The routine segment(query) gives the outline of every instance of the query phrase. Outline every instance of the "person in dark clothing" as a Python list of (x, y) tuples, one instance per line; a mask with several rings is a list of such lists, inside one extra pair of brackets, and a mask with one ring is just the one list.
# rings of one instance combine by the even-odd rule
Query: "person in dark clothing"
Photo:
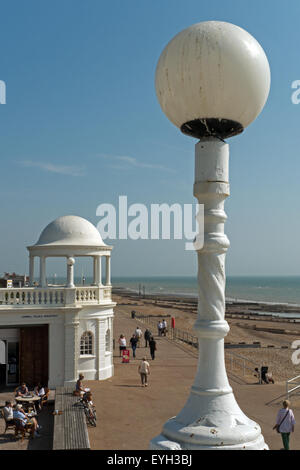
[(145, 347), (147, 347), (149, 342), (152, 335), (151, 331), (147, 328), (145, 331), (144, 335), (145, 343)]
[(266, 366), (262, 366), (261, 369), (261, 379), (262, 383), (270, 384), (269, 383), (269, 381), (266, 375), (268, 371), (268, 367)]
[(131, 345), (133, 354), (133, 358), (137, 357), (136, 356), (136, 354), (135, 354), (138, 341), (138, 338), (133, 334), (130, 340)]
[(156, 345), (156, 341), (154, 340), (153, 336), (152, 336), (149, 341), (149, 344), (150, 352), (152, 360), (156, 359), (155, 358)]

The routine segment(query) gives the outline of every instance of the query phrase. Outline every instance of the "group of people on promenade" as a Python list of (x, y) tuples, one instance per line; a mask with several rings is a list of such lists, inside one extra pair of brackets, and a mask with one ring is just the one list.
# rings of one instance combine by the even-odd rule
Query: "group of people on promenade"
[(272, 372), (267, 369), (270, 369), (266, 366), (262, 366), (260, 370), (257, 368), (255, 368), (254, 372), (254, 376), (258, 378), (260, 384), (273, 384), (275, 383), (273, 377)]
[(167, 321), (165, 319), (161, 319), (163, 320), (158, 321), (157, 326), (158, 332), (158, 336), (166, 336), (168, 330), (167, 329)]
[[(144, 337), (145, 344), (144, 346), (145, 348), (149, 347), (151, 359), (154, 360), (157, 349), (157, 345), (153, 335), (150, 329), (148, 328), (145, 329), (144, 334), (139, 326), (137, 326), (129, 341), (132, 350), (132, 354), (134, 359), (136, 358), (136, 349), (141, 347), (142, 338)], [(148, 361), (146, 356), (144, 356), (141, 361), (138, 367), (138, 373), (140, 374), (141, 382), (141, 387), (148, 387), (148, 377), (150, 374), (150, 365)], [(158, 336), (166, 336), (167, 332), (167, 323), (165, 319), (163, 319), (157, 323), (158, 332)], [(118, 340), (120, 354), (120, 358), (122, 355), (122, 351), (127, 349), (128, 346), (126, 338), (124, 334), (121, 334)]]
[[(152, 333), (147, 327), (144, 334), (138, 325), (136, 329), (132, 335), (129, 341), (132, 351), (133, 358), (136, 358), (136, 349), (142, 347), (141, 344), (142, 338), (144, 335), (145, 344), (145, 348), (149, 347), (152, 360), (156, 359), (155, 358), (155, 353), (157, 349), (156, 342)], [(127, 341), (125, 335), (121, 334), (118, 341), (119, 345), (120, 357), (122, 356), (122, 351), (127, 349)]]

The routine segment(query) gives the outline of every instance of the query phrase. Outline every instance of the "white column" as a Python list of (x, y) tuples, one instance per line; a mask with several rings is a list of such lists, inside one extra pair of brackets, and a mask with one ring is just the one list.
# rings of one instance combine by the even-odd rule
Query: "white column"
[(224, 201), (229, 194), (228, 172), (229, 146), (221, 140), (210, 138), (196, 144), (196, 156), (194, 193), (200, 204), (204, 204), (204, 247), (198, 250), (198, 315), (194, 328), (199, 339), (199, 356), (196, 377), (186, 404), (177, 416), (171, 419), (164, 425), (162, 434), (151, 441), (150, 448), (157, 449), (240, 449), (250, 450), (267, 449), (259, 425), (247, 417), (238, 406), (227, 378), (224, 357), (224, 338), (230, 329), (225, 319), (225, 256), (229, 243), (224, 231), (224, 223), (227, 217), (224, 211)]
[(46, 287), (46, 257), (44, 256), (40, 256), (40, 286), (42, 287)]
[(104, 321), (98, 318), (97, 317), (96, 324), (96, 355), (97, 379), (101, 381), (101, 361), (102, 363), (104, 357), (103, 344), (103, 339), (102, 330), (103, 332)]
[(74, 269), (75, 259), (72, 257), (68, 257), (67, 260), (67, 287), (69, 288), (73, 288), (75, 287), (74, 282)]
[(93, 285), (97, 285), (97, 257), (93, 256)]
[(34, 282), (34, 256), (30, 254), (29, 257), (29, 285), (32, 286), (33, 286)]
[(97, 256), (96, 259), (96, 285), (101, 286), (102, 284), (102, 269), (101, 256)]
[(59, 386), (64, 386), (65, 368), (65, 330), (64, 323), (65, 319), (63, 314), (63, 316), (49, 320), (49, 379), (48, 388), (55, 388)]
[(69, 313), (65, 313), (65, 345), (64, 358), (65, 362), (64, 373), (64, 383), (74, 383), (78, 378), (78, 367), (79, 345), (79, 337), (78, 332), (79, 324), (78, 313), (71, 312)]
[(111, 285), (111, 258), (109, 254), (107, 257), (106, 255), (106, 285), (109, 286)]

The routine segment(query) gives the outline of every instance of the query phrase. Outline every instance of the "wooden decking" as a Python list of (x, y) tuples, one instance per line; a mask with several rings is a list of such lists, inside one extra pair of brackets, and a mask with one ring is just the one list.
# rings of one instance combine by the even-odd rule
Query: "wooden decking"
[(70, 388), (64, 387), (57, 387), (55, 397), (55, 404), (54, 409), (64, 412), (60, 415), (54, 415), (54, 422), (53, 450), (79, 450), (77, 449), (85, 450), (90, 449), (90, 444), (88, 434), (85, 414), (82, 406), (78, 404), (79, 398), (72, 395), (74, 387)]

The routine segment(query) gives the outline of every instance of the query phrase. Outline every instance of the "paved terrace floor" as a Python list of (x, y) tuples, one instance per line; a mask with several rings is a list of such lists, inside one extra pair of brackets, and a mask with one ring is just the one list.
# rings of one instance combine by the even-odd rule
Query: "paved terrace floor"
[[(156, 337), (157, 345), (156, 357), (154, 361), (149, 360), (151, 368), (148, 388), (141, 387), (139, 375), (137, 369), (141, 358), (145, 355), (150, 358), (149, 349), (142, 347), (137, 349), (137, 359), (131, 360), (129, 364), (123, 364), (118, 356), (117, 339), (121, 333), (125, 334), (128, 342), (138, 323), (145, 331), (145, 325), (131, 318), (120, 306), (116, 309), (114, 337), (116, 341), (116, 345), (114, 361), (115, 365), (115, 374), (113, 378), (102, 382), (93, 381), (88, 383), (93, 390), (98, 419), (97, 428), (89, 428), (89, 435), (92, 449), (121, 450), (140, 450), (148, 448), (150, 440), (160, 432), (165, 421), (179, 412), (185, 403), (196, 372), (197, 359), (195, 354), (191, 353), (184, 347), (164, 338)], [(278, 449), (282, 448), (280, 435), (272, 430), (278, 409), (281, 404), (281, 398), (271, 405), (265, 404), (284, 393), (284, 384), (266, 385), (246, 384), (231, 377), (230, 382), (241, 409), (252, 419), (259, 423), (266, 441), (271, 449)], [(294, 411), (298, 425), (291, 439), (291, 449), (300, 449), (300, 406), (295, 406)]]

